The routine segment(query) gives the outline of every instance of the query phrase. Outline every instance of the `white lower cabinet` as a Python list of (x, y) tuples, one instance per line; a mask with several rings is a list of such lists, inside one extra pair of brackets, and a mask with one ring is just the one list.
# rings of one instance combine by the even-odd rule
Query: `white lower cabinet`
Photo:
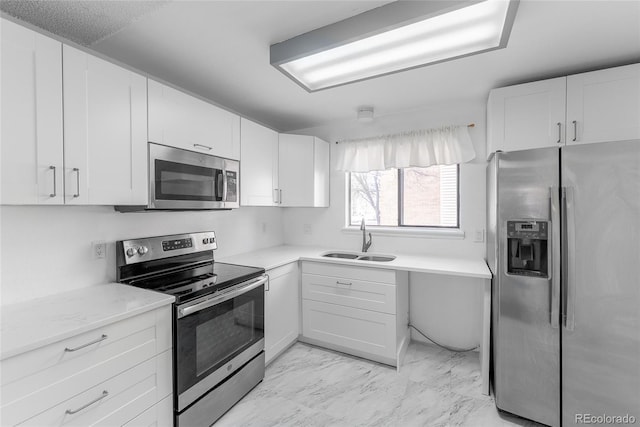
[(150, 426), (161, 427), (173, 427), (173, 407), (172, 396), (170, 395), (125, 424), (123, 426), (130, 427)]
[(265, 355), (267, 365), (298, 339), (299, 331), (299, 274), (298, 263), (294, 262), (283, 266), (268, 270), (269, 282), (268, 286), (265, 290)]
[(301, 341), (322, 346), (394, 366), (399, 366), (409, 343), (408, 318), (408, 272), (316, 262), (302, 262), (302, 332)]
[(27, 426), (62, 425), (102, 425), (107, 426), (124, 425), (155, 407), (147, 417), (152, 419), (154, 414), (169, 414), (166, 422), (171, 423), (172, 401), (172, 362), (171, 311), (170, 306), (165, 306), (37, 349), (2, 360), (0, 364), (2, 371), (2, 405), (1, 426), (23, 425)]

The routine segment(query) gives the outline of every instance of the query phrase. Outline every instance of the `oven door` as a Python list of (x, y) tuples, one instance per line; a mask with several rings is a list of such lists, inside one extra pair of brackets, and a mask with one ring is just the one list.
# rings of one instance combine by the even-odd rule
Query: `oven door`
[(214, 209), (225, 208), (226, 190), (226, 183), (225, 160), (217, 157), (195, 152), (149, 143), (149, 207), (157, 209)]
[(264, 350), (264, 285), (267, 280), (265, 275), (226, 289), (220, 293), (180, 305), (176, 307), (175, 351), (176, 365), (175, 385), (178, 403), (178, 411), (181, 411)]

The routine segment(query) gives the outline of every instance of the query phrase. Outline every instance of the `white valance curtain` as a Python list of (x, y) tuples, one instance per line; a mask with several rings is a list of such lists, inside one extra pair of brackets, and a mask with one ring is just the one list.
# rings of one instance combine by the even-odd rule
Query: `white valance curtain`
[(394, 168), (417, 167), (425, 167), (433, 165), (447, 165), (467, 162), (475, 158), (475, 152), (466, 126), (447, 126), (437, 129), (421, 130), (359, 139), (340, 141), (337, 151), (337, 169), (350, 172), (366, 172)]

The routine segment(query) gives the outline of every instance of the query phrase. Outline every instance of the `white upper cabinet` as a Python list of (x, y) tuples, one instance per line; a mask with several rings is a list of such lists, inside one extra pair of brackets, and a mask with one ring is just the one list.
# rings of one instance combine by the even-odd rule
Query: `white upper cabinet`
[(240, 164), (241, 206), (275, 206), (279, 204), (278, 175), (278, 133), (272, 130), (246, 119), (241, 118), (241, 160)]
[(147, 98), (145, 77), (66, 45), (63, 49), (64, 107), (64, 160), (65, 204), (121, 205), (142, 205), (147, 203), (147, 147), (146, 116)]
[(234, 114), (175, 89), (152, 80), (148, 80), (148, 133), (149, 141), (165, 145), (237, 160), (240, 158), (240, 117)]
[(567, 77), (567, 144), (579, 144), (599, 142), (640, 139), (640, 63), (625, 66), (574, 75)]
[(512, 151), (554, 146), (640, 139), (640, 63), (624, 66), (491, 90), (489, 97), (487, 117), (488, 122), (487, 131), (488, 156), (497, 150)]
[(313, 206), (314, 200), (314, 136), (281, 134), (279, 137), (279, 181), (281, 192), (281, 200), (283, 206), (294, 207), (308, 207)]
[(563, 144), (565, 140), (565, 105), (566, 77), (553, 79), (496, 89), (490, 92), (488, 104), (488, 116), (487, 155), (499, 150), (506, 151), (514, 151), (537, 148), (556, 146)]
[(329, 188), (329, 150), (328, 143), (316, 137), (303, 135), (279, 134), (279, 184), (281, 191), (281, 206), (290, 207), (326, 207), (330, 204), (328, 194)]
[(243, 118), (241, 122), (241, 204), (245, 206), (319, 207), (329, 207), (329, 144), (320, 139), (312, 136), (301, 135), (279, 134), (272, 130)]
[(1, 165), (1, 204), (63, 204), (63, 144), (62, 111), (62, 44), (2, 18), (1, 23), (1, 143), (0, 159)]

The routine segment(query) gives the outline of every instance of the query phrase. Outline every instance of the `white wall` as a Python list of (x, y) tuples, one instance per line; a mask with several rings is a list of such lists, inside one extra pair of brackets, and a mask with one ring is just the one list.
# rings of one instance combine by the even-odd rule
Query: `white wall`
[[(0, 272), (0, 297), (3, 305), (73, 289), (115, 281), (115, 241), (140, 237), (212, 230), (216, 232), (219, 249), (213, 254), (217, 258), (276, 245), (283, 244), (282, 209), (274, 208), (243, 208), (230, 211), (118, 213), (112, 207), (40, 206), (0, 206), (1, 255)], [(91, 241), (107, 241), (107, 257), (103, 259), (93, 259)]]
[[(361, 250), (362, 234), (343, 231), (345, 220), (345, 173), (335, 170), (335, 141), (398, 132), (439, 127), (445, 125), (463, 125), (474, 123), (475, 127), (469, 129), (476, 153), (476, 160), (460, 166), (460, 225), (465, 234), (464, 239), (428, 237), (401, 237), (376, 234), (375, 230), (369, 229), (373, 236), (373, 243), (369, 251), (387, 253), (409, 253), (475, 257), (485, 258), (485, 242), (474, 242), (474, 232), (485, 228), (485, 194), (486, 106), (484, 102), (473, 103), (462, 102), (441, 105), (437, 108), (410, 111), (378, 117), (371, 124), (363, 124), (353, 120), (295, 131), (291, 133), (313, 135), (330, 142), (332, 153), (330, 200), (330, 207), (326, 209), (310, 208), (284, 208), (284, 239), (286, 244), (299, 245), (316, 245), (335, 249)], [(411, 322), (424, 332), (450, 346), (460, 348), (472, 347), (479, 344), (483, 281), (434, 275), (410, 274), (411, 308)], [(420, 336), (412, 332), (412, 339), (423, 340)]]

